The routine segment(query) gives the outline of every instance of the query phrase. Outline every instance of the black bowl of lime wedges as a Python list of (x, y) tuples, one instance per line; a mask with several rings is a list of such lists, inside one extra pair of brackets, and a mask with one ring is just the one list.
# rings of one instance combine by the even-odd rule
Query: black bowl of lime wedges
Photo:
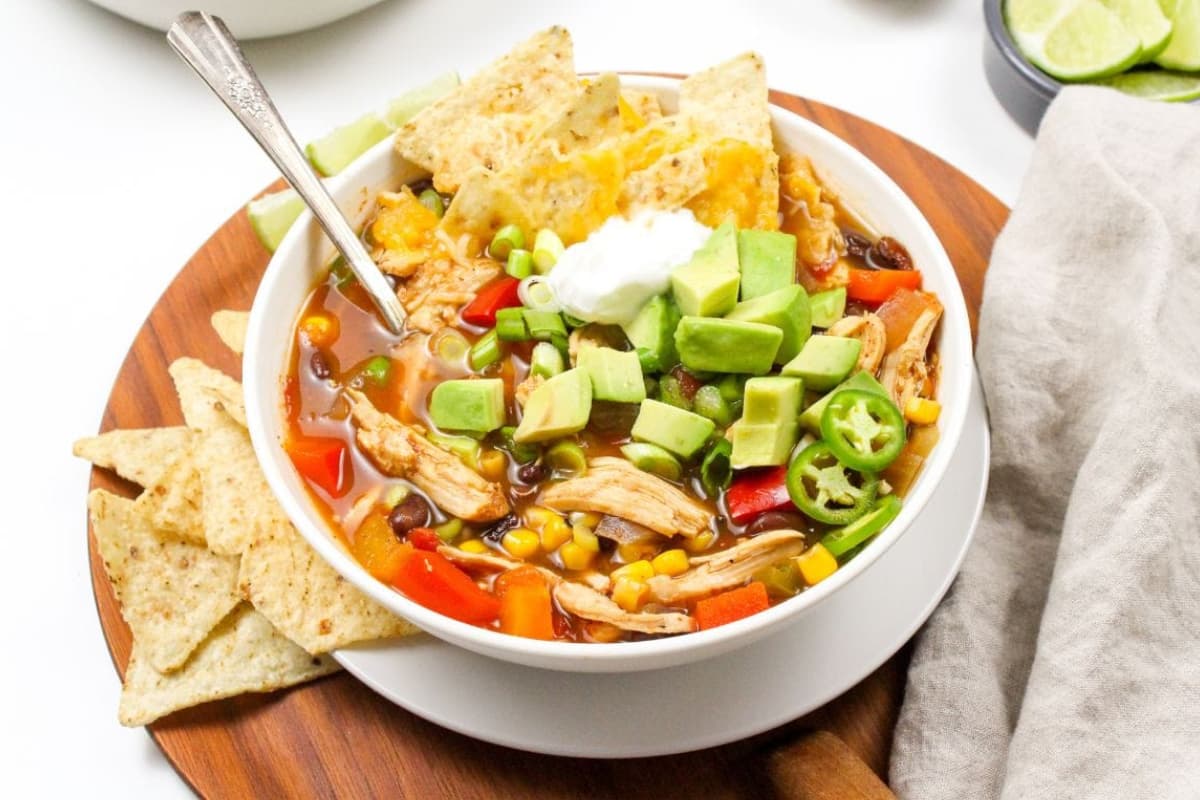
[(1032, 134), (1050, 101), (1064, 85), (1081, 83), (1106, 86), (1140, 97), (1159, 101), (1192, 102), (1200, 99), (1200, 0), (984, 0), (984, 14), (989, 35), (985, 50), (985, 71), (993, 91), (1011, 115)]

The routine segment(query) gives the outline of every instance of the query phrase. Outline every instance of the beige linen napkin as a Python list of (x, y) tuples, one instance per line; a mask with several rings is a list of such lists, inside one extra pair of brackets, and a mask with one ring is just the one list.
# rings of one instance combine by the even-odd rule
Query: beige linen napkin
[(1035, 153), (1014, 213), (995, 246), (984, 292), (977, 358), (989, 406), (993, 443), (989, 493), (977, 536), (953, 589), (919, 636), (895, 739), (890, 780), (901, 797), (923, 800), (974, 798), (1200, 798), (1200, 108), (1137, 101), (1109, 90), (1078, 87), (1062, 91), (1042, 122)]

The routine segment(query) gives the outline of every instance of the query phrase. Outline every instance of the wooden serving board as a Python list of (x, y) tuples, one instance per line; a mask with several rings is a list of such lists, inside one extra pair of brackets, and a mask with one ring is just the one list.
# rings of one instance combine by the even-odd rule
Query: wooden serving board
[[(836, 733), (874, 772), (885, 775), (909, 655), (907, 647), (861, 683), (826, 706), (786, 726), (748, 740), (685, 755), (616, 761), (541, 756), (491, 745), (445, 730), (387, 702), (344, 672), (282, 693), (235, 698), (180, 712), (149, 727), (149, 732), (185, 781), (205, 797), (331, 797), (496, 798), (501, 797), (748, 798), (770, 796), (769, 755), (805, 730), (818, 729)], [(238, 377), (241, 363), (219, 342), (208, 321), (212, 312), (221, 308), (248, 309), (269, 256), (256, 239), (243, 210), (219, 228), (185, 266), (154, 307), (130, 349), (113, 386), (101, 430), (183, 424), (167, 367), (178, 356), (195, 356)], [(876, 162), (906, 191), (932, 223), (957, 270), (975, 330), (985, 271), (994, 239), (1009, 213), (1005, 206), (972, 180), (925, 150), (876, 125), (832, 107), (775, 91), (771, 101), (822, 125)], [(132, 643), (89, 533), (88, 544), (97, 609), (115, 666), (123, 676)], [(93, 470), (91, 485), (131, 495), (137, 490), (102, 470)]]

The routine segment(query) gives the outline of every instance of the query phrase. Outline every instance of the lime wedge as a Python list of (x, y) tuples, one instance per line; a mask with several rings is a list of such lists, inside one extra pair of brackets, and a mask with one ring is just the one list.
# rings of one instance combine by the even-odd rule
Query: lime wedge
[(348, 125), (340, 127), (307, 145), (306, 152), (310, 161), (322, 175), (328, 176), (335, 175), (372, 146), (387, 137), (392, 130), (376, 113), (369, 113)]
[(425, 86), (410, 91), (392, 100), (388, 105), (384, 113), (384, 120), (393, 128), (398, 128), (407, 122), (426, 106), (439, 99), (461, 84), (457, 73), (451, 72), (439, 76)]
[(1152, 100), (1175, 102), (1185, 102), (1200, 98), (1200, 75), (1151, 69), (1134, 71), (1096, 80), (1095, 84), (1110, 87), (1134, 96)]
[(1114, 75), (1137, 63), (1141, 53), (1139, 38), (1127, 29), (1119, 17), (1099, 0), (1009, 0), (1005, 5), (1006, 22), (1018, 47), (1031, 62), (1049, 74), (1064, 81), (1079, 81)]
[(276, 250), (288, 230), (306, 206), (304, 202), (294, 190), (290, 188), (263, 196), (248, 203), (246, 208), (252, 226), (261, 243), (272, 253)]
[(1105, 6), (1117, 14), (1127, 29), (1139, 38), (1141, 49), (1140, 62), (1145, 63), (1151, 61), (1166, 48), (1172, 33), (1172, 22), (1164, 13), (1157, 0), (1101, 0)]
[(1165, 49), (1156, 57), (1155, 62), (1161, 66), (1171, 69), (1186, 71), (1200, 71), (1200, 0), (1163, 0), (1163, 9), (1172, 18), (1174, 31)]

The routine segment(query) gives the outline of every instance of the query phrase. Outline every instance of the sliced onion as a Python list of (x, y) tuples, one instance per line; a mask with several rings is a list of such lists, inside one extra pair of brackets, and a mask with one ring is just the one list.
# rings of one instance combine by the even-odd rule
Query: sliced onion
[(521, 280), (518, 290), (519, 298), (525, 307), (541, 311), (560, 312), (562, 308), (555, 295), (554, 291), (547, 282), (544, 276), (532, 275)]

